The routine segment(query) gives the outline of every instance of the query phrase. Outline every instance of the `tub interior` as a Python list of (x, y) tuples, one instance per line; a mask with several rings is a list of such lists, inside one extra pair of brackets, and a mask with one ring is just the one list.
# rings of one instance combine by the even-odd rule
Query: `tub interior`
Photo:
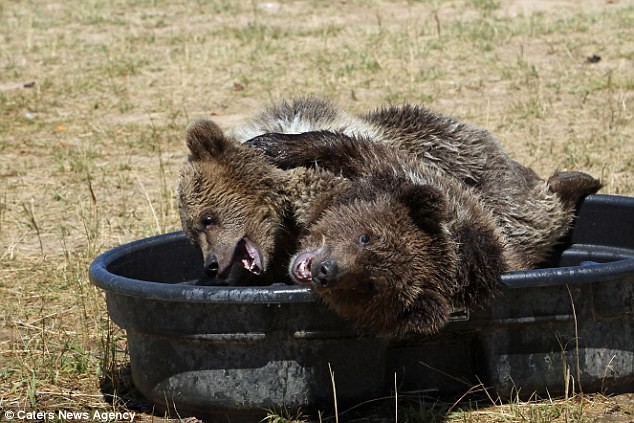
[(106, 265), (106, 270), (112, 274), (134, 280), (171, 284), (190, 284), (195, 285), (205, 279), (202, 256), (198, 248), (191, 244), (182, 232), (173, 233), (150, 238), (129, 244)]

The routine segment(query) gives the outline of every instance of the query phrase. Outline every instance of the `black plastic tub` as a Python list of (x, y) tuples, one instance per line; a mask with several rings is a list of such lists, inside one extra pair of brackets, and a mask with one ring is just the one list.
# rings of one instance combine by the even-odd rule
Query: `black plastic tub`
[(90, 280), (105, 291), (110, 318), (127, 331), (133, 381), (140, 392), (160, 408), (177, 410), (180, 415), (254, 417), (266, 409), (283, 407), (308, 409), (326, 406), (333, 401), (332, 370), (339, 404), (352, 404), (391, 394), (396, 380), (399, 391), (422, 391), (440, 396), (460, 395), (480, 383), (504, 398), (516, 392), (557, 395), (573, 388), (588, 391), (617, 392), (634, 391), (634, 198), (602, 195), (589, 196), (580, 208), (574, 229), (549, 268), (504, 274), (505, 290), (488, 308), (475, 312), (456, 311), (452, 322), (437, 336), (411, 338), (393, 342), (359, 335), (344, 321), (322, 305), (309, 290), (297, 286), (277, 285), (266, 287), (219, 287), (194, 285), (202, 273), (201, 255), (180, 232), (162, 235), (122, 245), (99, 256), (90, 267)]

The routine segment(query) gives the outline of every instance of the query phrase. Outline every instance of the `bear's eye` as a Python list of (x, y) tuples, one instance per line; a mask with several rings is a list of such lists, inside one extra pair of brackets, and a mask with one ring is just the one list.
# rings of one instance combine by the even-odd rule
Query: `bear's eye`
[(217, 223), (217, 219), (214, 216), (210, 215), (204, 215), (206, 216), (202, 217), (201, 222), (202, 226), (206, 228), (211, 226)]
[(363, 246), (369, 244), (371, 239), (369, 235), (364, 233), (365, 234), (361, 234), (358, 238), (358, 243)]

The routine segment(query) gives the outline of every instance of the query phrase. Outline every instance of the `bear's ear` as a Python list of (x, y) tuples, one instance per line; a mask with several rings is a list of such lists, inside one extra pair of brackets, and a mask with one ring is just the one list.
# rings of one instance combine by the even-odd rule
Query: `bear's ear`
[(407, 184), (400, 193), (399, 197), (399, 201), (408, 207), (410, 215), (416, 224), (420, 228), (430, 232), (439, 232), (441, 229), (441, 224), (447, 220), (448, 208), (446, 197), (438, 188), (428, 185), (423, 185)]
[(191, 122), (186, 131), (186, 142), (191, 154), (191, 158), (195, 160), (206, 158), (219, 157), (224, 151), (228, 142), (220, 128), (213, 121), (200, 119)]

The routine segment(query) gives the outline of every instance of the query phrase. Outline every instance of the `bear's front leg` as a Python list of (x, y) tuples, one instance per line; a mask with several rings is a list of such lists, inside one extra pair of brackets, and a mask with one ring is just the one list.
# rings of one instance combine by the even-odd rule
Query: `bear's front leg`
[(361, 151), (374, 144), (369, 140), (353, 138), (341, 133), (329, 131), (313, 131), (297, 134), (275, 133), (267, 133), (248, 140), (244, 143), (263, 152), (266, 157), (279, 168), (286, 170), (298, 167), (317, 167), (338, 174), (350, 177), (357, 176), (362, 173), (359, 161)]

